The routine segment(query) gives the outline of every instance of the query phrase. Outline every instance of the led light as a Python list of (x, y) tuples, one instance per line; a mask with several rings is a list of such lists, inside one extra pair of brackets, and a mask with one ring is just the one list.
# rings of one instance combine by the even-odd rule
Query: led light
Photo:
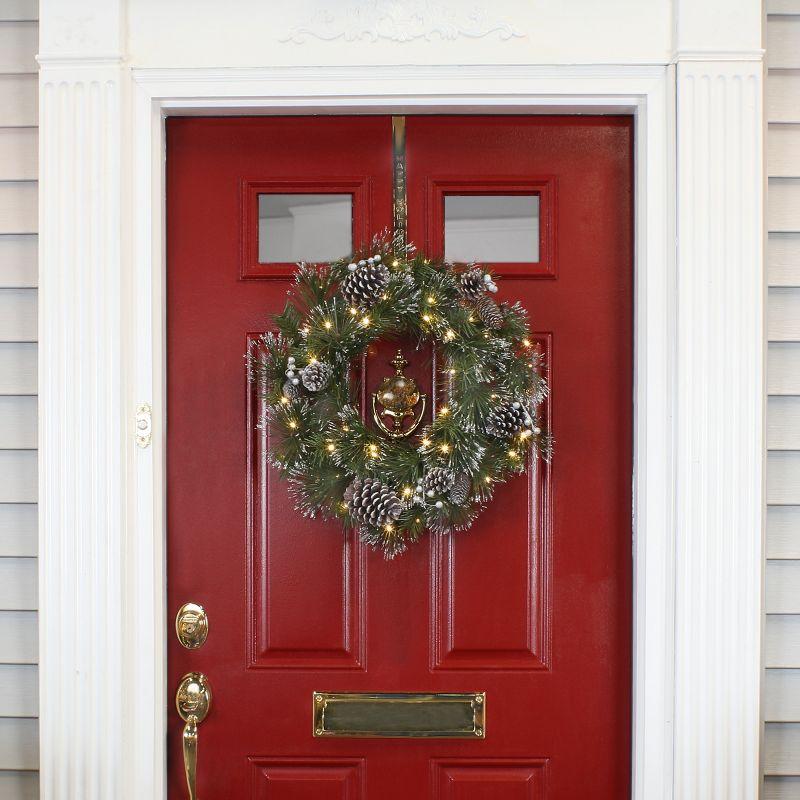
[(532, 430), (527, 429), (520, 432), (519, 437), (524, 440), (532, 435)]
[(381, 299), (386, 300), (388, 297), (389, 296), (385, 293), (381, 295)]
[(415, 518), (415, 523), (419, 524), (421, 522), (420, 518)]
[(439, 414), (443, 416), (446, 416), (450, 411), (449, 407), (445, 406), (442, 406), (439, 410)]
[(345, 432), (349, 432), (350, 429), (348, 425), (344, 424), (343, 426), (342, 424), (342, 430)]
[(290, 420), (288, 424), (291, 429), (296, 429), (298, 426), (297, 422), (294, 420)]
[(490, 484), (492, 479), (488, 476), (487, 475), (484, 479), (484, 481), (486, 484)]
[(528, 348), (532, 346), (532, 344), (529, 339), (528, 340), (527, 338), (522, 341), (524, 347)]
[(432, 295), (427, 297), (427, 303), (432, 305), (436, 303), (436, 297)]
[(405, 486), (403, 490), (403, 496), (408, 497), (410, 497), (413, 493), (413, 488), (409, 486)]
[(367, 449), (369, 456), (374, 458), (378, 456), (379, 450), (378, 446), (375, 444), (368, 444)]
[(324, 323), (324, 327), (329, 330), (332, 328), (332, 322), (331, 324), (330, 320), (325, 320)]
[(422, 445), (425, 447), (429, 447), (431, 444), (431, 440), (427, 437), (422, 439)]
[(511, 449), (508, 452), (509, 457), (515, 460), (518, 456), (517, 450)]
[(456, 337), (456, 333), (451, 329), (448, 329), (445, 333), (445, 338), (447, 341), (451, 341)]
[(354, 307), (351, 307), (349, 310), (351, 316), (356, 316), (358, 313), (358, 309)]
[(317, 363), (317, 359), (315, 356), (311, 355), (309, 355), (309, 363), (311, 364), (315, 364)]
[(396, 259), (392, 261), (392, 266), (395, 267), (399, 266), (399, 261)]
[(394, 531), (394, 527), (391, 523), (387, 523), (386, 525), (385, 523), (384, 529), (386, 532), (391, 533)]
[(361, 320), (360, 322), (363, 327), (367, 327), (369, 326), (371, 321), (370, 320), (369, 316), (364, 315)]
[(348, 511), (349, 509), (347, 503), (343, 502), (340, 503), (340, 508), (344, 511)]
[(280, 401), (281, 403), (282, 404), (287, 405), (290, 403), (290, 399), (288, 397), (284, 396), (282, 396)]
[(446, 454), (450, 452), (450, 445), (446, 443), (443, 443), (439, 448), (442, 453)]
[(329, 443), (328, 443), (326, 447), (327, 451), (331, 453), (335, 451), (336, 449), (336, 445), (331, 442)]
[(491, 394), (490, 398), (494, 400), (498, 399), (499, 396), (496, 394)]
[(468, 318), (468, 322), (473, 323), (476, 321), (474, 316), (471, 313)]
[(453, 368), (452, 367), (449, 371), (449, 374), (452, 376), (456, 374), (456, 370)]
[(427, 324), (428, 323), (431, 321), (431, 316), (427, 314), (423, 314), (422, 316), (423, 322), (424, 320)]

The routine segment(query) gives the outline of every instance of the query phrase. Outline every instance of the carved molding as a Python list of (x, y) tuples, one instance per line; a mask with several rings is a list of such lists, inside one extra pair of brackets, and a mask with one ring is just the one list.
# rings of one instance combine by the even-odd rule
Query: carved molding
[(323, 41), (390, 41), (403, 43), (422, 39), (428, 41), (467, 38), (477, 39), (493, 35), (503, 40), (525, 36), (508, 21), (496, 17), (484, 8), (472, 4), (462, 9), (458, 3), (451, 4), (434, 0), (362, 0), (350, 5), (332, 8), (328, 5), (318, 5), (301, 21), (279, 39), (283, 42), (301, 44), (312, 38)]

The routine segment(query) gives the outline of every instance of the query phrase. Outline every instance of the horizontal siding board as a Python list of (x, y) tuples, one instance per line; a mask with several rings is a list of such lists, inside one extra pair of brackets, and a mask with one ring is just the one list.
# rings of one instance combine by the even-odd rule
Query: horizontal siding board
[(768, 183), (767, 204), (767, 227), (769, 231), (782, 232), (800, 232), (800, 178), (771, 178)]
[(38, 507), (34, 504), (22, 504), (0, 503), (0, 557), (14, 556), (19, 557), (36, 557), (38, 548)]
[(800, 505), (800, 451), (769, 451), (767, 458), (767, 503), (779, 505)]
[(34, 235), (0, 235), (0, 288), (35, 288), (38, 283), (38, 237)]
[(37, 586), (38, 582), (37, 565), (37, 559), (31, 558), (0, 558), (0, 610), (21, 611), (31, 611), (37, 609)]
[(764, 665), (769, 668), (800, 668), (800, 615), (766, 615), (764, 631)]
[[(38, 0), (4, 0), (0, 5), (0, 20), (38, 20), (39, 16), (38, 11)], [(774, 2), (786, 2), (786, 0), (771, 0)], [(2, 792), (0, 792), (0, 797), (3, 797)]]
[[(0, 21), (0, 72), (5, 74), (12, 73), (27, 73), (36, 72), (37, 68), (35, 57), (38, 50), (38, 23), (34, 21)], [(2, 112), (0, 112), (0, 120), (2, 120)]]
[(769, 560), (766, 565), (765, 580), (765, 609), (767, 614), (793, 614), (800, 613), (800, 560)]
[(800, 669), (766, 669), (764, 673), (763, 714), (764, 720), (768, 722), (800, 722)]
[(0, 106), (2, 117), (2, 126), (7, 127), (13, 126), (32, 127), (38, 125), (38, 77), (35, 73), (28, 75), (0, 75)]
[[(767, 302), (767, 329), (769, 341), (800, 341), (800, 288), (769, 288)], [(0, 293), (0, 303), (3, 297)]]
[(4, 128), (0, 127), (0, 181), (22, 181), (37, 180), (38, 172), (38, 130), (34, 128), (14, 127)]
[(800, 123), (800, 103), (797, 99), (800, 95), (800, 70), (791, 70), (793, 71), (771, 72), (766, 78), (766, 112), (768, 122)]
[(27, 234), (36, 233), (38, 229), (38, 186), (36, 182), (30, 181), (9, 181), (0, 183), (0, 234)]
[(0, 799), (5, 800), (39, 800), (39, 778), (37, 773), (33, 771), (0, 771)]
[(38, 668), (34, 665), (0, 665), (0, 717), (36, 717), (38, 713)]
[[(767, 154), (767, 173), (769, 177), (800, 177), (800, 124), (771, 124), (768, 128), (768, 132), (766, 140)], [(798, 37), (798, 47), (800, 47), (800, 37)]]
[(38, 721), (30, 719), (10, 718), (0, 718), (0, 769), (11, 770), (33, 770), (38, 769)]
[(767, 723), (765, 727), (764, 742), (764, 772), (768, 775), (800, 775), (800, 723)]
[(766, 59), (769, 69), (795, 69), (800, 68), (800, 48), (798, 44), (800, 40), (800, 19), (793, 15), (780, 15), (767, 18), (766, 31)]
[(767, 409), (767, 448), (775, 450), (800, 450), (800, 396), (780, 396), (768, 398)]
[(800, 0), (767, 0), (766, 5), (766, 10), (768, 15), (779, 14), (800, 14)]
[(770, 286), (800, 286), (800, 233), (771, 233), (768, 238), (767, 247), (767, 257), (768, 280)]
[(0, 503), (37, 503), (37, 451), (25, 450), (0, 450)]
[(766, 525), (766, 558), (771, 559), (800, 559), (800, 505), (795, 506), (772, 506), (767, 508)]
[(30, 611), (23, 612), (17, 611), (0, 611), (0, 664), (32, 664), (38, 662), (38, 616), (36, 612)]
[[(35, 342), (38, 337), (37, 303), (38, 305), (37, 289), (0, 289), (0, 342)], [(784, 289), (779, 291), (788, 292), (797, 291), (800, 298), (800, 290)]]
[(36, 394), (37, 388), (37, 345), (30, 343), (0, 343), (0, 395)]
[(37, 398), (33, 396), (0, 396), (0, 449), (35, 449), (37, 445)]

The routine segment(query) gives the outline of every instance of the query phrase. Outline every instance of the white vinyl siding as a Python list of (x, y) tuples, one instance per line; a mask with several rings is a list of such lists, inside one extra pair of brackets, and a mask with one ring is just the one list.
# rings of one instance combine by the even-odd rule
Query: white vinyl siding
[(768, 231), (766, 258), (768, 289), (767, 312), (768, 363), (767, 368), (767, 494), (766, 539), (763, 715), (765, 723), (764, 740), (764, 800), (800, 800), (800, 0), (767, 0), (767, 120), (766, 155), (769, 180), (766, 223)]
[(30, 0), (0, 0), (0, 800), (33, 800), (38, 797), (37, 538), (37, 293), (38, 155), (36, 54), (38, 47), (37, 3)]

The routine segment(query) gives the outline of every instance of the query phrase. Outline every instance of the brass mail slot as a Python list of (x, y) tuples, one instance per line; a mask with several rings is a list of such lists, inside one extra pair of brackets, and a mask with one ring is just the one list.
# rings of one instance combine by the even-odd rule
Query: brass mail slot
[(331, 693), (315, 692), (313, 696), (314, 737), (412, 738), (485, 738), (485, 692), (437, 694), (393, 693), (368, 694), (362, 693)]

